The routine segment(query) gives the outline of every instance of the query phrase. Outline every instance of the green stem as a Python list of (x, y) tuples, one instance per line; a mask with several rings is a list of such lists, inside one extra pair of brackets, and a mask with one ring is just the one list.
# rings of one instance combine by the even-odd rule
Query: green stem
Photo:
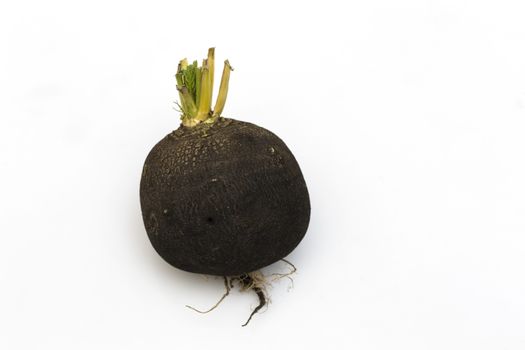
[(200, 121), (204, 121), (209, 117), (211, 105), (212, 94), (210, 74), (209, 68), (207, 64), (207, 60), (204, 60), (203, 65), (201, 69), (201, 82), (199, 104), (197, 113), (195, 118)]
[(181, 60), (179, 64), (176, 76), (177, 84), (177, 89), (179, 93), (182, 113), (181, 117), (183, 125), (190, 127), (194, 126), (202, 122), (211, 123), (215, 122), (222, 112), (224, 108), (228, 91), (230, 72), (233, 70), (227, 60), (225, 62), (218, 94), (215, 106), (214, 111), (211, 110), (214, 80), (215, 48), (209, 48), (207, 59), (203, 60), (202, 66), (198, 67), (196, 61), (189, 66), (186, 59)]
[(201, 84), (201, 80), (202, 72), (201, 67), (199, 67), (196, 69), (195, 80), (196, 92), (196, 96), (195, 101), (198, 106), (200, 103)]
[(215, 48), (209, 48), (208, 52), (207, 63), (209, 70), (210, 90), (210, 109), (211, 107), (211, 97), (213, 96), (214, 78), (214, 74)]
[(197, 113), (197, 108), (192, 96), (186, 86), (177, 86), (177, 89), (179, 93), (184, 114), (190, 119), (194, 117)]
[(224, 63), (224, 67), (222, 75), (221, 80), (219, 91), (216, 102), (213, 112), (213, 117), (219, 117), (222, 113), (225, 106), (228, 90), (230, 73), (234, 69), (230, 66), (228, 59)]

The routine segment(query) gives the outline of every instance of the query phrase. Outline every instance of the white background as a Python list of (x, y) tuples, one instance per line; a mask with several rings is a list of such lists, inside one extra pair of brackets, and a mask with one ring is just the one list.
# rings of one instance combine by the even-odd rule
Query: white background
[[(372, 349), (525, 349), (525, 5), (522, 0), (376, 1), (269, 1), (259, 2), (199, 1), (133, 2), (13, 1), (0, 4), (0, 349), (288, 349), (301, 348)], [(184, 305), (209, 306), (222, 294), (222, 281), (178, 271), (164, 263), (150, 246), (141, 219), (138, 192), (142, 164), (151, 146), (180, 123), (172, 106), (177, 97), (174, 75), (179, 58), (204, 58), (208, 46), (216, 46), (217, 62), (229, 57), (234, 68), (225, 115), (252, 122), (272, 130), (287, 142), (301, 164), (311, 194), (312, 216), (308, 235), (289, 258), (300, 269), (291, 292), (285, 280), (272, 287), (272, 305), (246, 328), (240, 327), (257, 301), (254, 295), (235, 292), (214, 312), (204, 316), (186, 309)], [(283, 270), (278, 263), (266, 272)]]

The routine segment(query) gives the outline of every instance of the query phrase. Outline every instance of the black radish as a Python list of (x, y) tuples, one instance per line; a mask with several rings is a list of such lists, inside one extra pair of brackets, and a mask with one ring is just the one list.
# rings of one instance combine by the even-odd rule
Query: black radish
[(225, 277), (227, 292), (234, 281), (245, 287), (251, 287), (259, 296), (262, 307), (266, 302), (266, 296), (258, 283), (257, 270), (283, 259), (295, 249), (306, 233), (310, 217), (310, 202), (306, 184), (296, 159), (283, 141), (270, 131), (253, 124), (221, 116), (227, 96), (231, 66), (226, 60), (215, 106), (211, 109), (214, 68), (214, 49), (212, 48), (200, 67), (196, 61), (189, 65), (185, 59), (180, 62), (176, 76), (178, 90), (180, 97), (181, 125), (155, 145), (147, 157), (143, 169), (140, 187), (140, 199), (143, 219), (148, 236), (154, 248), (163, 259), (176, 268), (190, 272)]

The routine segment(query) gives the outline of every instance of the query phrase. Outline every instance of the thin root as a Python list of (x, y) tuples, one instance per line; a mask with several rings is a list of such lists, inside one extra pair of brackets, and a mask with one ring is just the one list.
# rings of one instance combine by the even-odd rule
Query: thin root
[(242, 327), (245, 327), (256, 313), (267, 304), (267, 297), (263, 289), (257, 285), (258, 281), (254, 281), (253, 277), (249, 274), (245, 274), (240, 277), (241, 283), (249, 289), (251, 289), (255, 292), (259, 299), (259, 305), (253, 310), (245, 324), (242, 325)]
[(289, 277), (295, 273), (296, 273), (297, 269), (292, 263), (287, 260), (283, 258), (284, 259), (280, 259), (291, 267), (291, 270), (287, 273), (273, 273), (269, 276), (276, 276), (270, 281), (272, 282), (276, 281), (280, 279), (285, 278), (289, 279), (292, 285), (288, 288), (290, 289), (294, 287), (294, 283), (293, 278)]
[[(273, 273), (265, 277), (261, 271), (257, 271), (236, 276), (224, 277), (225, 292), (223, 295), (215, 305), (206, 311), (199, 310), (189, 305), (185, 306), (199, 313), (203, 314), (208, 313), (217, 308), (222, 301), (228, 296), (235, 283), (237, 283), (241, 291), (248, 291), (252, 290), (257, 296), (259, 300), (259, 304), (257, 306), (251, 313), (249, 317), (242, 327), (248, 325), (254, 315), (258, 313), (263, 307), (267, 306), (270, 301), (267, 295), (268, 295), (267, 288), (271, 287), (271, 283), (282, 278), (288, 278), (291, 282), (291, 288), (293, 288), (293, 280), (290, 276), (298, 271), (292, 263), (285, 259), (280, 259), (290, 266), (290, 271), (286, 273)], [(269, 280), (268, 276), (273, 276), (273, 278)]]
[(221, 302), (229, 295), (230, 291), (230, 283), (228, 282), (228, 278), (225, 276), (224, 275), (225, 292), (223, 295), (214, 306), (209, 309), (205, 311), (199, 310), (194, 307), (187, 305), (185, 306), (199, 313), (203, 314), (208, 313), (218, 307)]

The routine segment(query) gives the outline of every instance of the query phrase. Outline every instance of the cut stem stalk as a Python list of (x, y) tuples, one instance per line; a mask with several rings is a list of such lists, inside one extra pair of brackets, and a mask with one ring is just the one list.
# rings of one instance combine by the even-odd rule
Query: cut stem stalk
[(180, 105), (182, 112), (181, 118), (183, 125), (190, 127), (198, 124), (202, 122), (211, 123), (215, 122), (224, 109), (227, 97), (230, 72), (233, 70), (227, 60), (225, 61), (218, 95), (213, 111), (211, 110), (213, 94), (214, 78), (215, 48), (209, 48), (207, 59), (204, 59), (201, 67), (198, 67), (195, 60), (190, 66), (186, 58), (179, 62), (176, 78), (177, 82), (177, 88), (180, 98)]
[(222, 113), (225, 106), (226, 101), (228, 92), (230, 73), (233, 69), (230, 64), (228, 60), (224, 61), (224, 65), (219, 91), (216, 102), (213, 112), (213, 117), (219, 117)]
[(209, 116), (211, 105), (211, 89), (210, 84), (211, 82), (209, 77), (210, 73), (209, 68), (207, 64), (207, 60), (204, 61), (201, 71), (201, 84), (200, 91), (199, 104), (197, 113), (196, 118), (197, 120), (202, 121), (206, 120)]

